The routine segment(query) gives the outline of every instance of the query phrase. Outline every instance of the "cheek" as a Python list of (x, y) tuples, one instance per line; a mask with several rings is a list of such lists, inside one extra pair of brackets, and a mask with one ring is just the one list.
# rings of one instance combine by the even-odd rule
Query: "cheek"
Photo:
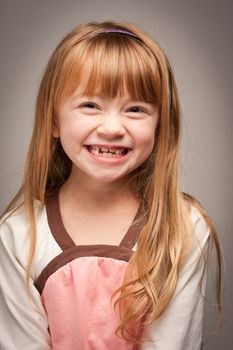
[(155, 130), (153, 126), (151, 125), (152, 126), (143, 127), (138, 131), (137, 136), (137, 142), (139, 146), (144, 148), (147, 149), (148, 147), (148, 151), (153, 149), (155, 137)]
[(60, 128), (60, 141), (63, 148), (63, 149), (68, 157), (72, 160), (72, 157), (79, 151), (81, 140), (81, 133), (77, 131), (79, 130), (73, 125), (69, 125), (63, 124)]
[(151, 134), (149, 138), (144, 139), (142, 146), (142, 156), (144, 162), (151, 154), (154, 146), (154, 134)]
[(137, 134), (137, 144), (138, 150), (140, 157), (140, 161), (143, 162), (150, 156), (152, 152), (154, 147), (155, 137), (155, 125), (151, 123), (151, 124), (142, 126), (140, 130)]
[(85, 125), (79, 124), (81, 123), (76, 120), (72, 120), (72, 118), (70, 121), (68, 120), (65, 121), (60, 124), (60, 136), (61, 140), (67, 141), (71, 143), (80, 141), (85, 134), (86, 136), (87, 131), (85, 127)]

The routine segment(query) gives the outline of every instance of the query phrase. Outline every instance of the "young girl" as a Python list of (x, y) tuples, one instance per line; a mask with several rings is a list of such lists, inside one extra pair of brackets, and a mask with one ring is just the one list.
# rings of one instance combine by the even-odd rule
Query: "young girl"
[[(63, 39), (50, 58), (41, 83), (36, 104), (35, 125), (26, 163), (23, 185), (7, 209), (1, 222), (0, 235), (0, 259), (1, 327), (0, 348), (7, 350), (36, 350), (55, 349), (62, 350), (117, 349), (200, 350), (202, 335), (203, 301), (206, 278), (206, 253), (211, 241), (215, 244), (220, 272), (220, 249), (214, 225), (199, 202), (189, 195), (181, 192), (178, 177), (178, 151), (180, 140), (180, 112), (176, 86), (171, 68), (164, 52), (145, 32), (128, 23), (106, 22), (102, 23), (87, 23), (76, 28)], [(220, 308), (220, 292), (218, 279), (217, 302)]]

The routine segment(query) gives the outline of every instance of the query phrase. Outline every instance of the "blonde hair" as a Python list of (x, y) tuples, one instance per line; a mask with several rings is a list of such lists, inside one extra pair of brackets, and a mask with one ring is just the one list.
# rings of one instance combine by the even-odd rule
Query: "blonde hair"
[[(210, 228), (211, 236), (216, 248), (218, 265), (217, 274), (217, 304), (220, 311), (221, 267), (221, 251), (214, 224), (200, 203), (191, 196), (180, 191), (178, 175), (178, 153), (180, 141), (180, 110), (176, 85), (171, 67), (163, 50), (143, 31), (130, 23), (106, 22), (100, 23), (92, 22), (77, 27), (63, 39), (52, 54), (43, 76), (37, 97), (34, 129), (26, 162), (23, 185), (6, 210), (14, 210), (21, 205), (25, 205), (29, 216), (31, 239), (27, 275), (28, 282), (36, 245), (36, 229), (33, 204), (35, 198), (44, 204), (47, 198), (68, 179), (71, 169), (71, 162), (63, 150), (59, 140), (52, 137), (52, 129), (56, 113), (63, 101), (74, 92), (80, 81), (85, 82), (83, 93), (92, 94), (99, 87), (105, 97), (115, 97), (119, 91), (123, 93), (126, 86), (130, 95), (137, 100), (149, 101), (159, 107), (159, 119), (155, 134), (154, 148), (149, 158), (131, 174), (131, 181), (134, 182), (144, 204), (144, 223), (141, 230), (136, 250), (133, 254), (123, 284), (113, 295), (120, 294), (113, 304), (119, 307), (121, 322), (115, 333), (132, 343), (139, 343), (143, 341), (130, 327), (135, 321), (143, 319), (145, 324), (150, 324), (163, 313), (172, 297), (176, 288), (180, 267), (189, 249), (192, 229), (190, 215), (191, 205), (197, 206)], [(104, 32), (109, 28), (121, 29), (132, 32), (136, 37), (124, 34)]]

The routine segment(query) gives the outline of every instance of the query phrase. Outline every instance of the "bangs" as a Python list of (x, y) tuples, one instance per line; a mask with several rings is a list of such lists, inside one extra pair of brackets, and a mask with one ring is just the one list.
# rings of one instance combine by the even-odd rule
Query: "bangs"
[(60, 81), (60, 89), (59, 100), (60, 104), (66, 98), (72, 95), (78, 87), (80, 95), (92, 96), (96, 93), (108, 98), (113, 98), (119, 93), (122, 97), (127, 90), (131, 98), (140, 101), (144, 101), (155, 104), (159, 107), (161, 88), (160, 76), (158, 66), (155, 58), (150, 50), (142, 43), (125, 35), (121, 35), (113, 33), (101, 33), (94, 37), (84, 40), (77, 45), (67, 57), (62, 68), (61, 76), (63, 81)]

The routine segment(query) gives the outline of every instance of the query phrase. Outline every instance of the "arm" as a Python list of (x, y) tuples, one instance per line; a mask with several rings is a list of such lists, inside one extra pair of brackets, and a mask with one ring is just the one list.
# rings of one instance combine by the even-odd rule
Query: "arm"
[[(209, 237), (209, 228), (202, 217), (200, 217), (196, 220), (195, 231), (199, 244), (196, 244), (191, 251), (187, 260), (181, 270), (176, 290), (174, 295), (170, 303), (165, 311), (159, 319), (145, 329), (142, 336), (153, 338), (156, 341), (143, 343), (140, 349), (143, 350), (200, 350), (202, 338), (203, 314), (204, 300), (200, 291), (200, 284), (203, 273), (204, 263), (203, 251), (208, 247)], [(206, 280), (206, 274), (205, 272), (201, 290), (205, 292)]]
[(5, 350), (16, 350), (20, 349), (29, 350), (47, 350), (51, 349), (51, 344), (46, 315), (38, 292), (34, 286), (32, 276), (30, 279), (30, 297), (28, 297), (26, 287), (26, 274), (22, 256), (25, 255), (26, 247), (25, 239), (21, 239), (20, 224), (17, 232), (12, 232), (12, 227), (6, 221), (0, 225), (0, 326), (1, 330), (0, 341), (0, 349)]

